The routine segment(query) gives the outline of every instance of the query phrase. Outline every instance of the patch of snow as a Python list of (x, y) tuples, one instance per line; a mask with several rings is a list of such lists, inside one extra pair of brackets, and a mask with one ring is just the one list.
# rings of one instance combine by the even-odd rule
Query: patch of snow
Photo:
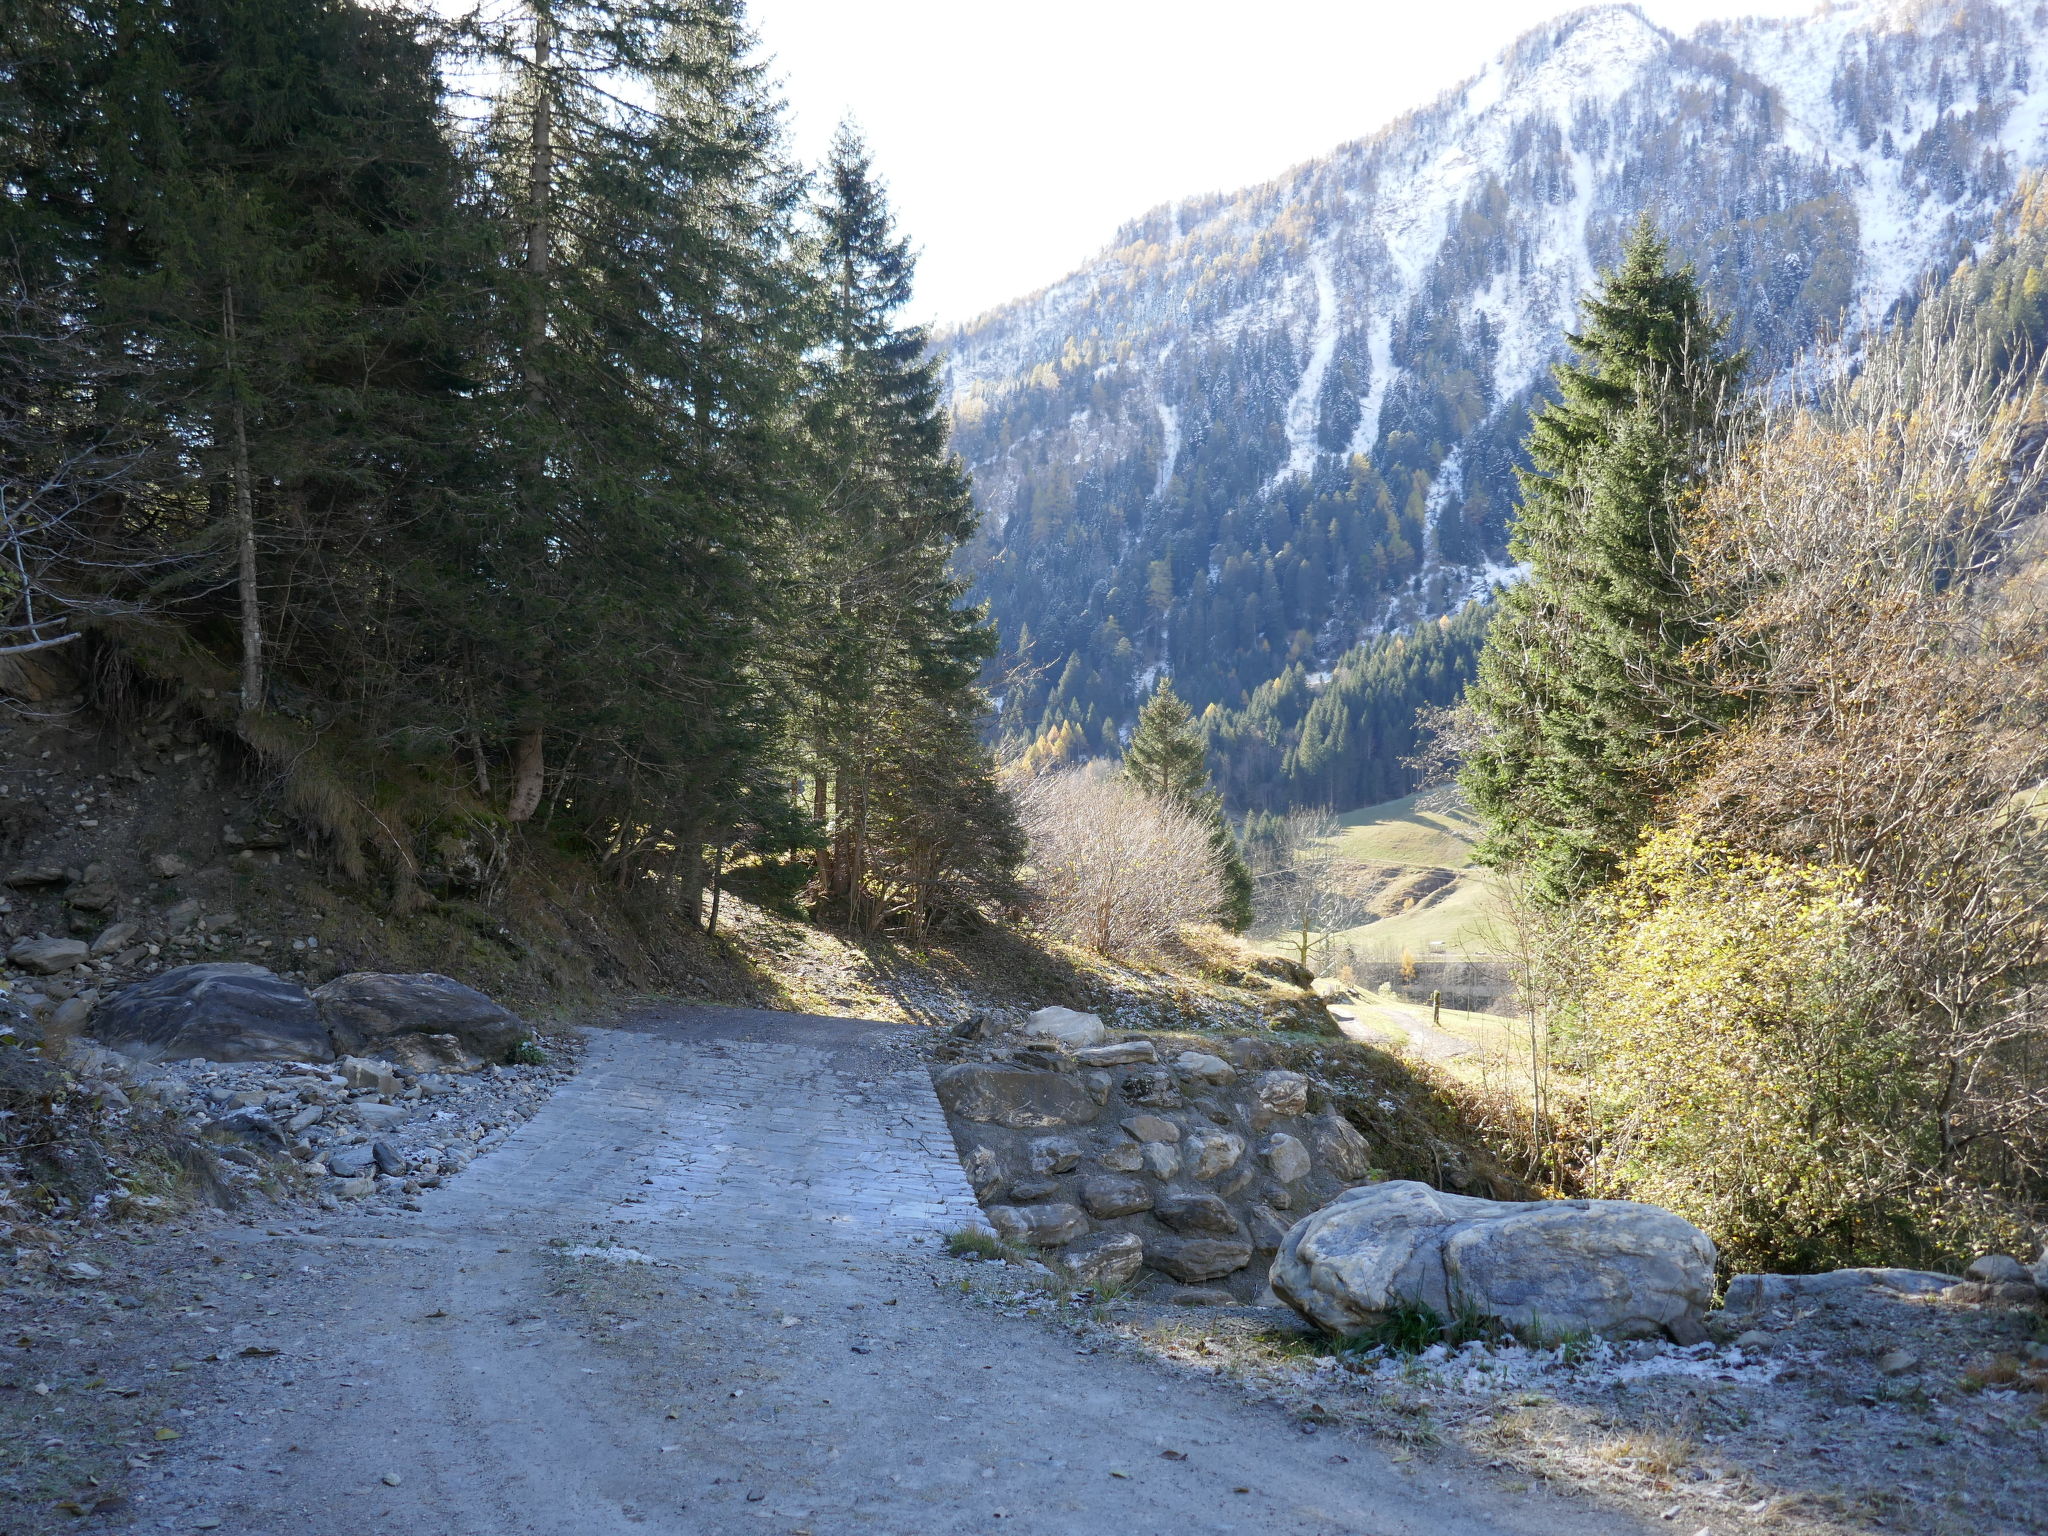
[(1391, 346), (1393, 318), (1391, 310), (1373, 317), (1368, 331), (1367, 344), (1369, 370), (1367, 391), (1361, 402), (1360, 418), (1348, 449), (1350, 456), (1369, 455), (1379, 439), (1381, 416), (1387, 391), (1394, 374)]
[(655, 1265), (663, 1262), (638, 1250), (617, 1245), (601, 1246), (586, 1246), (571, 1248), (566, 1256), (573, 1258), (591, 1258), (614, 1264), (638, 1264)]
[(1177, 409), (1163, 400), (1155, 401), (1155, 408), (1162, 428), (1163, 446), (1152, 500), (1157, 501), (1163, 498), (1171, 482), (1180, 448), (1180, 436)]
[(1305, 476), (1313, 470), (1317, 454), (1317, 433), (1322, 387), (1339, 340), (1338, 303), (1328, 252), (1316, 251), (1309, 256), (1309, 269), (1316, 296), (1317, 307), (1311, 335), (1309, 354), (1297, 387), (1286, 408), (1284, 420), (1289, 455), (1268, 489), (1287, 479)]

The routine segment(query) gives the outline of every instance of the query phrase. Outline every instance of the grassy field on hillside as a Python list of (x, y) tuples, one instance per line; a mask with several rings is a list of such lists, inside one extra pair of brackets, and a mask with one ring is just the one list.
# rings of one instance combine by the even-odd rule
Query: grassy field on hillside
[(1470, 854), (1481, 829), (1459, 796), (1437, 789), (1347, 813), (1338, 818), (1342, 829), (1335, 841), (1342, 853), (1360, 863), (1377, 863), (1461, 870), (1470, 867)]
[[(1476, 818), (1454, 790), (1437, 789), (1343, 814), (1335, 843), (1344, 857), (1359, 869), (1447, 870), (1454, 878), (1413, 907), (1363, 922), (1332, 935), (1332, 950), (1340, 958), (1347, 949), (1360, 960), (1395, 960), (1405, 952), (1414, 957), (1483, 958), (1499, 952), (1499, 904), (1486, 873), (1472, 864), (1471, 855), (1480, 831)], [(1283, 940), (1264, 940), (1259, 947), (1276, 951), (1286, 948)]]

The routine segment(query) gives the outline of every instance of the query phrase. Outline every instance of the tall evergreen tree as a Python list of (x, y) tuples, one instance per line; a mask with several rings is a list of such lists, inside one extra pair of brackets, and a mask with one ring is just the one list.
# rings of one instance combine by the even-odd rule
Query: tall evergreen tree
[[(918, 932), (933, 915), (909, 845), (958, 847), (962, 883), (1001, 884), (1018, 852), (992, 784), (993, 763), (971, 728), (986, 708), (977, 677), (995, 642), (984, 611), (967, 607), (952, 557), (975, 523), (966, 475), (950, 450), (937, 370), (923, 329), (900, 324), (915, 270), (908, 244), (895, 230), (885, 194), (858, 134), (843, 126), (835, 137), (816, 210), (815, 270), (824, 332), (802, 416), (817, 504), (797, 561), (799, 603), (784, 651), (794, 706), (791, 749), (808, 783), (812, 813), (823, 834), (811, 899), (819, 907), (868, 928), (896, 919)], [(933, 815), (998, 819), (991, 836), (945, 835), (930, 823)]]
[(1221, 798), (1211, 782), (1203, 736), (1187, 706), (1174, 691), (1170, 679), (1163, 679), (1143, 707), (1123, 757), (1123, 773), (1147, 793), (1183, 807), (1206, 820), (1224, 891), (1224, 904), (1218, 919), (1234, 931), (1243, 931), (1252, 921), (1253, 880), (1224, 811)]
[(1724, 349), (1727, 323), (1709, 313), (1691, 267), (1673, 267), (1668, 247), (1646, 215), (1634, 229), (1620, 263), (1584, 305), (1584, 329), (1570, 338), (1577, 359), (1555, 370), (1560, 397), (1535, 417), (1511, 551), (1530, 568), (1530, 579), (1504, 595), (1468, 697), (1487, 728), (1486, 741), (1469, 759), (1461, 781), (1489, 826), (1480, 857), (1527, 868), (1548, 898), (1564, 899), (1606, 878), (1635, 843), (1682, 766), (1686, 747), (1715, 719), (1720, 707), (1691, 650), (1703, 635), (1689, 597), (1681, 521), (1683, 499), (1725, 433), (1745, 359)]
[(513, 72), (489, 137), (495, 188), (519, 242), (505, 271), (496, 400), (506, 450), (507, 512), (479, 554), (503, 593), (484, 732), (510, 743), (510, 819), (533, 815), (552, 765), (574, 757), (581, 814), (603, 828), (622, 879), (652, 846), (674, 848), (684, 904), (695, 914), (703, 849), (764, 769), (774, 720), (748, 658), (782, 591), (792, 513), (779, 402), (794, 391), (803, 343), (803, 277), (792, 250), (797, 181), (780, 156), (776, 108), (733, 0), (531, 0), (519, 28), (487, 40)]

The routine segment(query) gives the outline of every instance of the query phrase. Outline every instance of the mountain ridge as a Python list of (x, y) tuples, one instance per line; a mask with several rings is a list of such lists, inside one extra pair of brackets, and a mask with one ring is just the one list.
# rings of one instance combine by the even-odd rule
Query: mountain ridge
[(984, 520), (968, 560), (1009, 641), (1005, 728), (1025, 732), (1073, 720), (1106, 750), (1152, 677), (1169, 670), (1194, 702), (1235, 704), (1294, 664), (1324, 672), (1352, 643), (1448, 612), (1500, 579), (1521, 429), (1583, 294), (1641, 207), (1655, 210), (1766, 369), (1780, 367), (1823, 334), (1876, 319), (1978, 241), (2022, 172), (2048, 160), (2048, 9), (2029, 0), (1830, 6), (1802, 19), (1712, 22), (1681, 38), (1626, 4), (1584, 8), (1530, 30), (1472, 77), (1372, 133), (1248, 188), (1160, 205), (1126, 224), (1095, 261), (940, 338), (960, 451), (975, 473)]

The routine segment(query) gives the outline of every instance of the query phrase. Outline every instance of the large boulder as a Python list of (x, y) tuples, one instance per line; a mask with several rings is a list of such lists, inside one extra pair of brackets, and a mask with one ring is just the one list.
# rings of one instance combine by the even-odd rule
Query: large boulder
[(946, 1110), (962, 1119), (1023, 1130), (1085, 1123), (1095, 1118), (1101, 1108), (1083, 1083), (1068, 1075), (980, 1063), (961, 1063), (938, 1072), (934, 1078), (937, 1095)]
[[(519, 1018), (483, 994), (448, 977), (435, 974), (348, 973), (323, 985), (312, 996), (338, 1051), (366, 1055), (392, 1055), (394, 1043), (403, 1037), (448, 1037), (479, 1062), (503, 1063), (530, 1032)], [(399, 1056), (418, 1056), (433, 1069), (449, 1069), (445, 1042), (436, 1041), (430, 1051), (426, 1042), (394, 1052)]]
[(1024, 1021), (1021, 1031), (1025, 1036), (1054, 1041), (1072, 1050), (1099, 1047), (1106, 1041), (1107, 1031), (1099, 1016), (1057, 1006), (1048, 1006), (1031, 1013)]
[(1427, 1307), (1445, 1318), (1470, 1314), (1498, 1320), (1525, 1333), (1554, 1337), (1585, 1332), (1611, 1338), (1669, 1337), (1688, 1345), (1705, 1336), (1701, 1319), (1711, 1298), (1716, 1252), (1710, 1239), (1692, 1224), (1661, 1208), (1632, 1202), (1583, 1200), (1510, 1203), (1446, 1194), (1414, 1181), (1395, 1181), (1352, 1189), (1294, 1226), (1281, 1246), (1270, 1271), (1274, 1292), (1301, 1314), (1333, 1334), (1351, 1334), (1373, 1326), (1398, 1308)]
[(330, 1062), (335, 1052), (310, 993), (262, 967), (237, 963), (208, 963), (178, 967), (118, 992), (99, 1004), (92, 1017), (93, 1034), (103, 1043), (135, 1061), (181, 1060)]

